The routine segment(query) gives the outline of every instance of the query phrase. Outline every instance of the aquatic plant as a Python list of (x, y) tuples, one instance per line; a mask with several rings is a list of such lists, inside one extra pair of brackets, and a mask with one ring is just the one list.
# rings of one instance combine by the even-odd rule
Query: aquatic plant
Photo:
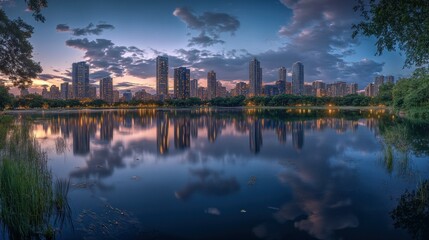
[(5, 143), (0, 150), (0, 222), (5, 234), (11, 239), (41, 239), (39, 238), (51, 239), (55, 239), (55, 230), (53, 225), (62, 225), (66, 215), (70, 216), (70, 209), (68, 205), (67, 198), (69, 187), (68, 181), (58, 179), (53, 190), (52, 181), (52, 175), (47, 166), (47, 156), (41, 149), (39, 144), (32, 134), (30, 123), (23, 121), (19, 123), (12, 124), (5, 136)]

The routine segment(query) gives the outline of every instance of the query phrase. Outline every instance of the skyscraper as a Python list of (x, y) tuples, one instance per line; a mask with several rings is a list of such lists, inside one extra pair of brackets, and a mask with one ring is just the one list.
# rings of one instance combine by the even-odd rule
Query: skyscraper
[(197, 97), (198, 95), (198, 79), (194, 79), (190, 81), (190, 97)]
[(216, 91), (217, 83), (216, 78), (216, 74), (213, 70), (209, 72), (208, 71), (207, 78), (207, 99), (209, 100), (216, 97)]
[(375, 96), (378, 95), (380, 86), (384, 84), (384, 76), (382, 75), (378, 76), (375, 77), (374, 86), (374, 94)]
[(287, 69), (284, 67), (280, 67), (278, 71), (279, 77), (278, 81), (276, 83), (278, 90), (279, 94), (284, 94), (286, 93), (286, 89), (287, 73)]
[(97, 98), (97, 93), (96, 86), (90, 85), (89, 87), (88, 94), (88, 99), (89, 97), (92, 101), (93, 100)]
[(113, 80), (111, 77), (107, 77), (100, 80), (100, 99), (103, 100), (108, 103), (112, 104), (114, 99), (113, 98)]
[(260, 62), (255, 58), (249, 63), (249, 86), (250, 84), (249, 91), (249, 96), (257, 96), (261, 95), (262, 87), (262, 70), (260, 66)]
[(174, 97), (180, 99), (184, 99), (189, 98), (190, 94), (190, 70), (184, 67), (174, 68)]
[(300, 62), (295, 62), (292, 66), (292, 94), (299, 95), (303, 95), (304, 87), (304, 67), (302, 63)]
[(77, 63), (73, 63), (72, 66), (72, 79), (74, 98), (78, 99), (82, 99), (88, 97), (89, 97), (89, 65), (84, 62), (79, 62)]
[(69, 91), (69, 83), (67, 82), (63, 83), (62, 82), (60, 86), (61, 88), (61, 99), (65, 100), (69, 99), (70, 94)]
[(386, 83), (389, 83), (394, 84), (394, 76), (388, 75), (390, 76), (386, 76)]
[(279, 78), (278, 80), (286, 82), (287, 78), (287, 69), (285, 67), (281, 67), (280, 69), (279, 67)]
[(61, 95), (60, 90), (56, 85), (51, 85), (50, 90), (50, 98), (53, 99), (60, 99)]
[(164, 56), (158, 56), (156, 60), (156, 93), (158, 97), (162, 99), (168, 96), (168, 57)]

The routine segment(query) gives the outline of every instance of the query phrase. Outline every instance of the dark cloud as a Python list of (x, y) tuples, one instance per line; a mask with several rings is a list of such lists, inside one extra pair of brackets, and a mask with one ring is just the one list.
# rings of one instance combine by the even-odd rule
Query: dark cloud
[(114, 26), (110, 24), (102, 23), (95, 25), (92, 22), (85, 27), (83, 28), (71, 28), (66, 24), (58, 24), (55, 29), (59, 32), (70, 32), (72, 35), (77, 36), (95, 35), (99, 35), (105, 30), (113, 30)]
[(220, 34), (227, 32), (234, 34), (240, 26), (239, 20), (235, 17), (226, 13), (206, 12), (199, 16), (194, 14), (192, 11), (186, 8), (182, 7), (183, 8), (176, 8), (173, 15), (179, 18), (186, 23), (189, 28), (196, 30), (201, 32), (197, 37), (192, 37), (189, 41), (189, 46), (199, 45), (205, 47), (220, 43), (223, 45), (224, 41), (220, 40)]
[(66, 24), (59, 24), (56, 26), (56, 30), (59, 32), (68, 32), (70, 31), (70, 27)]
[(138, 86), (139, 85), (134, 83), (128, 82), (121, 82), (113, 86), (120, 88), (125, 88)]
[[(120, 78), (126, 74), (141, 78), (153, 77), (155, 73), (155, 59), (144, 59), (145, 51), (133, 46), (129, 47), (123, 46), (116, 46), (112, 41), (105, 39), (88, 40), (86, 37), (82, 39), (71, 39), (66, 41), (66, 45), (81, 50), (85, 52), (84, 56), (88, 61), (92, 69), (94, 69), (100, 73), (106, 73), (103, 75), (112, 75)], [(91, 74), (91, 78), (101, 77), (99, 74), (96, 75)]]
[(220, 40), (216, 37), (217, 38), (214, 38), (207, 36), (203, 31), (199, 36), (195, 37), (192, 37), (189, 41), (188, 47), (189, 46), (191, 46), (200, 45), (204, 47), (207, 47), (216, 44), (220, 43), (221, 44), (226, 43), (222, 40)]
[(47, 80), (59, 79), (63, 80), (65, 82), (71, 82), (71, 79), (70, 78), (59, 75), (49, 74), (39, 74), (38, 77), (40, 80), (49, 81)]
[[(219, 80), (226, 81), (248, 80), (248, 64), (253, 57), (257, 57), (261, 62), (261, 66), (263, 70), (263, 80), (266, 84), (278, 80), (278, 68), (284, 66), (290, 70), (293, 63), (300, 60), (304, 65), (305, 81), (323, 80), (327, 82), (342, 81), (358, 83), (360, 90), (383, 70), (384, 63), (377, 62), (367, 59), (351, 61), (346, 58), (354, 54), (354, 49), (359, 43), (351, 38), (351, 23), (360, 17), (354, 14), (352, 7), (354, 0), (347, 0), (339, 2), (334, 0), (322, 0), (322, 4), (315, 0), (305, 0), (299, 1), (285, 0), (281, 2), (294, 12), (290, 23), (280, 28), (279, 35), (285, 37), (285, 43), (280, 47), (257, 53), (250, 53), (243, 49), (234, 49), (217, 52), (195, 48), (199, 46), (207, 47), (224, 41), (219, 38), (221, 33), (235, 33), (240, 26), (240, 22), (234, 17), (224, 13), (205, 12), (201, 16), (185, 8), (176, 8), (173, 14), (186, 23), (189, 28), (200, 32), (197, 36), (191, 36), (188, 44), (190, 48), (178, 49), (168, 56), (170, 68), (184, 66), (193, 68), (191, 78), (205, 78), (207, 71), (214, 70)], [(109, 40), (103, 39), (89, 40), (84, 38), (67, 40), (66, 45), (85, 51), (85, 58), (89, 60), (92, 69), (107, 71), (114, 76), (122, 76), (129, 75), (140, 78), (155, 77), (155, 58), (146, 56), (146, 52), (136, 47), (117, 46)], [(150, 49), (151, 55), (164, 55), (167, 53), (154, 49)]]
[(98, 70), (100, 71), (91, 72), (90, 75), (90, 79), (93, 80), (92, 82), (96, 81), (105, 77), (109, 77), (110, 76), (110, 72), (102, 70)]

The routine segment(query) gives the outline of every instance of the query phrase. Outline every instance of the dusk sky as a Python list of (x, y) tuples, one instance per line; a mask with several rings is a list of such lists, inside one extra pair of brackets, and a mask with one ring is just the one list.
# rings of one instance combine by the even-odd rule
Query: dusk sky
[(110, 75), (114, 80), (115, 87), (121, 90), (130, 89), (134, 91), (143, 88), (154, 94), (155, 80), (155, 59), (157, 55), (169, 55), (169, 74), (171, 90), (173, 68), (181, 66), (191, 67), (191, 78), (199, 78), (199, 86), (206, 86), (207, 71), (214, 70), (217, 74), (217, 78), (229, 89), (239, 81), (248, 81), (248, 63), (254, 56), (260, 60), (263, 71), (263, 83), (270, 83), (278, 80), (278, 68), (284, 66), (289, 70), (294, 62), (301, 61), (304, 65), (305, 81), (310, 82), (315, 80), (357, 82), (362, 90), (377, 74), (392, 75), (396, 78), (409, 75), (412, 69), (403, 69), (404, 57), (397, 53), (386, 52), (381, 56), (375, 56), (375, 39), (360, 37), (354, 41), (351, 37), (351, 24), (359, 22), (359, 15), (352, 10), (356, 0), (219, 0), (213, 1), (191, 0), (160, 0), (156, 1), (136, 0), (119, 1), (101, 0), (49, 0), (47, 8), (42, 11), (46, 19), (45, 23), (35, 22), (30, 13), (25, 10), (25, 2), (21, 0), (0, 0), (0, 4), (10, 18), (21, 17), (35, 28), (31, 41), (34, 47), (34, 59), (40, 62), (44, 71), (34, 82), (31, 92), (43, 85), (59, 84), (65, 81), (71, 81), (70, 74), (72, 62), (86, 61), (90, 64), (91, 82), (98, 84), (99, 79)]

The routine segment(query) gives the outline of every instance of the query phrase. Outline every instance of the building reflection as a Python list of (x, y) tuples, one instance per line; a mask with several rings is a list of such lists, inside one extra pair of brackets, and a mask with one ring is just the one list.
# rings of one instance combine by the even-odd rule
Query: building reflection
[(176, 149), (185, 149), (190, 147), (190, 119), (187, 117), (181, 117), (174, 120), (174, 144)]
[(114, 122), (114, 117), (113, 112), (103, 112), (101, 116), (100, 123), (100, 139), (105, 142), (109, 143), (113, 140)]
[(279, 123), (276, 129), (276, 133), (278, 138), (279, 143), (284, 144), (287, 142), (287, 124), (284, 122), (279, 122)]
[(216, 120), (216, 118), (212, 115), (210, 115), (207, 120), (207, 133), (209, 142), (213, 143), (214, 142), (215, 142), (217, 138), (221, 135), (222, 129), (222, 124), (221, 122)]
[(251, 152), (255, 154), (259, 153), (262, 145), (263, 140), (262, 137), (262, 127), (261, 120), (257, 119), (253, 119), (250, 124), (249, 139), (250, 148)]
[[(248, 136), (250, 153), (257, 154), (262, 150), (264, 134), (275, 135), (279, 144), (286, 144), (288, 138), (292, 138), (291, 146), (299, 151), (304, 145), (304, 131), (317, 131), (334, 130), (338, 135), (348, 132), (356, 132), (360, 126), (365, 126), (377, 136), (379, 132), (379, 124), (383, 113), (375, 112), (361, 113), (350, 120), (342, 116), (337, 117), (338, 111), (332, 111), (326, 116), (316, 116), (312, 118), (308, 117), (303, 120), (302, 112), (288, 119), (289, 114), (294, 114), (293, 111), (280, 111), (265, 115), (258, 110), (248, 111), (221, 112), (206, 110), (176, 111), (163, 111), (152, 109), (141, 109), (136, 111), (119, 110), (115, 111), (84, 112), (65, 114), (54, 114), (47, 116), (47, 121), (43, 120), (36, 123), (45, 135), (61, 135), (66, 140), (72, 137), (73, 153), (77, 155), (86, 155), (91, 152), (91, 140), (96, 138), (96, 133), (100, 133), (98, 143), (111, 143), (115, 138), (114, 134), (120, 134), (132, 135), (144, 129), (154, 129), (154, 131), (148, 131), (147, 134), (156, 134), (154, 141), (158, 154), (169, 154), (169, 138), (173, 134), (175, 149), (185, 149), (191, 147), (191, 138), (195, 141), (200, 141), (199, 137), (205, 137), (209, 143), (215, 143), (222, 134), (237, 136)], [(173, 133), (169, 134), (170, 120), (174, 126)], [(304, 114), (313, 114), (309, 110)], [(207, 132), (207, 137), (200, 132)]]
[(159, 154), (164, 154), (168, 153), (169, 143), (168, 135), (169, 129), (169, 117), (167, 113), (160, 111), (162, 112), (158, 112), (157, 117), (157, 150)]
[(298, 150), (302, 149), (304, 142), (304, 125), (303, 121), (295, 121), (293, 122), (292, 123), (292, 137), (293, 147)]
[(90, 151), (90, 125), (89, 120), (86, 115), (80, 115), (76, 120), (75, 118), (75, 123), (72, 128), (73, 136), (73, 154), (78, 155), (87, 155)]
[(198, 125), (199, 121), (198, 122), (199, 118), (194, 118), (192, 119), (191, 120), (191, 136), (193, 139), (197, 139), (198, 137), (198, 131), (199, 123)]

